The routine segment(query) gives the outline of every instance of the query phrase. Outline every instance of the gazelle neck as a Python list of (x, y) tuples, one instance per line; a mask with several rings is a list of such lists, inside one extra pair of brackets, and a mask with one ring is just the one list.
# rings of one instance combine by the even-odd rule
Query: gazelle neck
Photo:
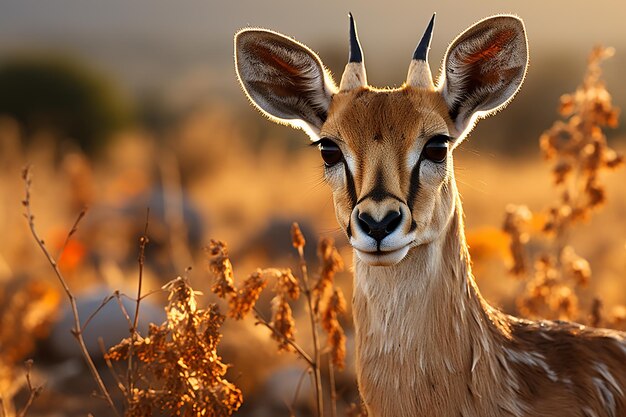
[[(470, 408), (482, 401), (498, 401), (486, 380), (503, 380), (494, 376), (502, 370), (495, 363), (501, 340), (507, 338), (508, 328), (505, 317), (484, 302), (472, 278), (469, 256), (464, 236), (462, 207), (457, 195), (454, 211), (445, 229), (436, 240), (412, 249), (404, 260), (392, 267), (378, 267), (366, 265), (355, 256), (354, 313), (357, 343), (357, 366), (360, 389), (366, 403), (379, 408), (368, 410), (373, 417), (408, 415), (428, 416), (435, 409), (438, 416), (458, 415), (460, 409), (471, 414)], [(458, 402), (468, 401), (465, 407)]]

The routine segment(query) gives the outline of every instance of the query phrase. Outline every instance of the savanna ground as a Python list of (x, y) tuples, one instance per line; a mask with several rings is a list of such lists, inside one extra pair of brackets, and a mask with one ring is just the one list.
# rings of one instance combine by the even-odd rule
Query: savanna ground
[[(24, 210), (31, 208), (35, 226), (50, 253), (58, 258), (60, 271), (77, 298), (91, 301), (79, 311), (83, 323), (115, 289), (128, 296), (120, 298), (131, 319), (129, 327), (115, 298), (95, 316), (84, 336), (97, 367), (121, 411), (124, 399), (117, 387), (170, 378), (164, 368), (137, 381), (127, 380), (125, 356), (115, 365), (121, 381), (112, 375), (95, 340), (103, 335), (108, 348), (129, 335), (140, 273), (143, 293), (139, 329), (145, 337), (149, 319), (158, 324), (167, 318), (164, 311), (172, 286), (161, 288), (178, 276), (184, 276), (197, 293), (198, 309), (217, 303), (225, 314), (230, 308), (211, 291), (216, 278), (209, 268), (210, 254), (205, 249), (213, 237), (227, 242), (237, 286), (259, 267), (290, 268), (301, 281), (300, 259), (290, 237), (291, 222), (298, 221), (308, 242), (304, 249), (312, 284), (324, 263), (315, 258), (317, 242), (331, 237), (347, 267), (333, 278), (346, 300), (351, 300), (351, 250), (337, 228), (329, 191), (321, 179), (321, 160), (316, 150), (308, 147), (304, 135), (286, 133), (286, 128), (268, 128), (254, 112), (214, 102), (187, 110), (162, 125), (147, 117), (107, 137), (107, 144), (96, 154), (85, 154), (54, 131), (30, 131), (7, 115), (0, 118), (0, 350), (0, 415), (22, 410), (29, 400), (24, 360), (34, 358), (29, 374), (35, 386), (43, 386), (28, 409), (27, 416), (112, 415), (96, 386), (83, 361), (69, 326), (54, 324), (70, 316), (64, 290), (31, 234)], [(566, 225), (558, 243), (542, 230), (549, 219), (548, 208), (562, 199), (562, 189), (553, 184), (553, 162), (545, 161), (539, 149), (539, 137), (549, 124), (525, 138), (527, 145), (503, 150), (481, 146), (481, 132), (474, 133), (455, 153), (455, 170), (466, 213), (467, 232), (478, 286), (489, 301), (511, 314), (541, 315), (626, 328), (626, 193), (624, 168), (595, 168), (606, 202), (591, 210), (585, 220)], [(249, 316), (242, 320), (226, 319), (217, 351), (223, 362), (232, 365), (224, 377), (242, 391), (244, 401), (237, 415), (261, 416), (314, 414), (315, 387), (307, 376), (299, 382), (307, 361), (292, 352), (279, 352), (268, 328)], [(350, 304), (339, 319), (347, 340), (346, 368), (334, 371), (339, 415), (344, 415), (350, 403), (358, 403), (352, 360)], [(564, 245), (573, 247), (577, 255), (570, 264), (560, 259), (556, 276), (546, 273), (536, 294), (527, 285), (548, 269), (545, 261), (533, 271), (534, 261)], [(313, 356), (313, 345), (305, 296), (291, 304), (296, 323), (295, 341)], [(508, 271), (514, 263), (509, 249), (512, 228), (523, 248), (527, 272), (516, 277)], [(168, 317), (188, 313), (206, 325), (207, 316), (188, 310), (190, 295), (170, 299)], [(272, 281), (257, 301), (257, 316), (272, 318)], [(623, 154), (626, 150), (625, 139), (603, 125), (610, 146)], [(27, 207), (24, 203), (26, 186), (21, 172), (28, 165), (33, 178)], [(139, 267), (140, 237), (146, 231), (145, 261)], [(516, 223), (503, 230), (507, 210), (520, 216)], [(83, 207), (89, 207), (70, 239), (66, 238)], [(206, 345), (197, 347), (194, 358), (216, 352)], [(529, 219), (524, 209), (510, 210), (510, 204), (525, 205), (535, 214)], [(549, 305), (534, 309), (528, 299), (542, 299)], [(330, 395), (328, 385), (323, 386), (328, 411)], [(321, 353), (329, 353), (321, 331)], [(330, 375), (325, 365), (320, 373), (325, 382)], [(198, 387), (198, 374), (186, 377)], [(558, 96), (548, 98), (557, 108)], [(507, 138), (488, 138), (490, 144)]]

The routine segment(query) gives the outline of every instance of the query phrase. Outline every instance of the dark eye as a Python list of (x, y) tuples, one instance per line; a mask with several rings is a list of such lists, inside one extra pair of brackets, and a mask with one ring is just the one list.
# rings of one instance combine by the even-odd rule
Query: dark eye
[(318, 146), (320, 150), (322, 158), (324, 162), (327, 167), (331, 167), (341, 161), (343, 157), (342, 153), (339, 147), (331, 140), (323, 138), (318, 142)]
[(429, 140), (424, 147), (423, 152), (424, 158), (436, 163), (441, 163), (445, 161), (447, 157), (449, 137), (442, 135), (437, 135)]

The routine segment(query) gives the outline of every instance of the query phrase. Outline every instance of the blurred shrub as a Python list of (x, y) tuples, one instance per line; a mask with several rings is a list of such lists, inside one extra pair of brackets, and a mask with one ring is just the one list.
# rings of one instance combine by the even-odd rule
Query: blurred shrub
[[(582, 83), (575, 92), (561, 96), (559, 113), (565, 120), (557, 121), (540, 136), (540, 147), (545, 159), (552, 163), (553, 187), (558, 200), (548, 208), (540, 233), (550, 239), (547, 247), (537, 253), (530, 253), (529, 238), (529, 227), (534, 215), (526, 206), (508, 205), (503, 228), (510, 238), (511, 265), (509, 270), (513, 275), (527, 280), (525, 292), (518, 299), (518, 309), (525, 317), (585, 321), (580, 315), (578, 290), (588, 285), (591, 275), (590, 263), (577, 253), (571, 245), (571, 234), (575, 225), (587, 220), (606, 200), (606, 187), (601, 177), (605, 172), (617, 169), (624, 164), (624, 156), (609, 147), (604, 129), (617, 127), (619, 111), (613, 104), (611, 95), (607, 89), (602, 76), (601, 63), (615, 54), (613, 49), (598, 46), (592, 50), (587, 63), (587, 70)], [(600, 312), (601, 301), (597, 300), (591, 308), (592, 325), (597, 326), (603, 324)], [(619, 316), (607, 322), (616, 327), (619, 323)]]
[(2, 282), (0, 289), (0, 416), (9, 417), (16, 415), (13, 405), (14, 398), (22, 387), (20, 366), (18, 364), (33, 353), (37, 340), (45, 338), (48, 334), (60, 302), (60, 294), (47, 281), (31, 278), (21, 277)]
[(8, 59), (0, 64), (0, 115), (7, 115), (16, 119), (26, 131), (25, 139), (27, 142), (34, 132), (42, 130), (51, 132), (60, 139), (77, 145), (85, 152), (93, 156), (103, 147), (111, 133), (120, 128), (131, 120), (132, 114), (129, 104), (119, 93), (111, 82), (100, 74), (72, 59), (55, 56), (21, 56)]

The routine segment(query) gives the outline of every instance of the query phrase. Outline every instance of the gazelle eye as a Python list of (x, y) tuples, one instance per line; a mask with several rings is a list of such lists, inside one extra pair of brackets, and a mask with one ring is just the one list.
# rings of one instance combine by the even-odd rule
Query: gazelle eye
[(327, 167), (331, 167), (339, 162), (343, 159), (343, 155), (340, 149), (333, 141), (329, 139), (323, 138), (318, 142), (318, 146), (320, 150), (322, 158), (324, 162)]
[(423, 149), (423, 154), (425, 158), (433, 162), (437, 163), (441, 163), (445, 161), (447, 157), (449, 137), (442, 135), (437, 135), (429, 140), (426, 144)]

